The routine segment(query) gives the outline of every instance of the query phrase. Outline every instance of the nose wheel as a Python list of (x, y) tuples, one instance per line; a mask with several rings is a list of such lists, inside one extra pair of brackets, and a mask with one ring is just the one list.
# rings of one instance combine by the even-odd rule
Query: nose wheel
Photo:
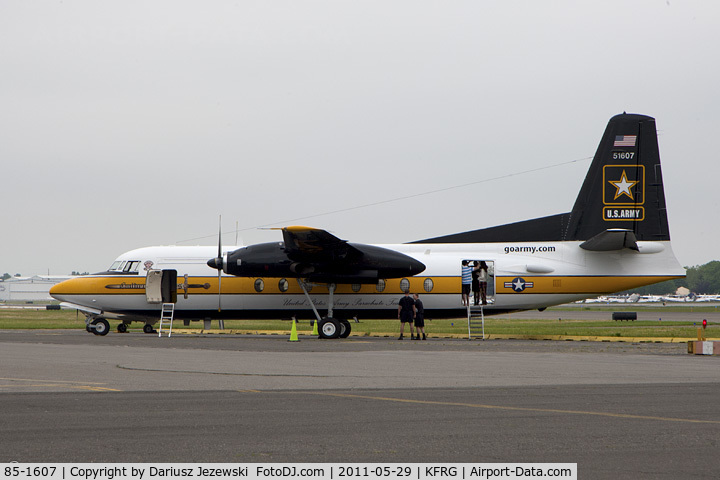
[(99, 317), (94, 320), (88, 325), (87, 329), (96, 335), (103, 336), (107, 335), (110, 329), (109, 322), (105, 318)]

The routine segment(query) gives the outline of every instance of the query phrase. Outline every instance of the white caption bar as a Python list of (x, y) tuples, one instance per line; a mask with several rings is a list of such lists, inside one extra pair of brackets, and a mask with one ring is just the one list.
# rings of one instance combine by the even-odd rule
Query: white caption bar
[(2, 463), (0, 467), (0, 480), (17, 480), (35, 479), (42, 480), (168, 480), (183, 479), (263, 480), (274, 479), (340, 480), (377, 479), (416, 480), (469, 480), (547, 478), (577, 479), (577, 463), (473, 463), (451, 464), (369, 463), (276, 463), (240, 463), (200, 464), (182, 463), (166, 464), (132, 463), (99, 464), (69, 463)]

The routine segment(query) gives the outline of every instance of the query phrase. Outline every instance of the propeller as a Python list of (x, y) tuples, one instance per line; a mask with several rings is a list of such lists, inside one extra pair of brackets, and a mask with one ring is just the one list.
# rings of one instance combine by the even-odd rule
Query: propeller
[(221, 219), (221, 214), (219, 218), (218, 251), (217, 256), (218, 257), (208, 260), (207, 265), (213, 268), (218, 270), (218, 312), (221, 312), (222, 307), (221, 300), (221, 287), (223, 267), (222, 245), (221, 236), (222, 238)]
[(219, 260), (218, 279), (218, 312), (221, 312), (222, 306), (221, 302), (221, 298), (222, 284), (221, 286), (222, 278), (223, 265), (222, 248), (222, 241), (221, 214), (219, 217), (219, 224), (218, 247), (218, 254), (217, 259)]

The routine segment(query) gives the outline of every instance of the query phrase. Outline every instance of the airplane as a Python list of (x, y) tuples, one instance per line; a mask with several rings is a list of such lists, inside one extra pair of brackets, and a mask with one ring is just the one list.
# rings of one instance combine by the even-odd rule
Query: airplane
[[(175, 317), (185, 321), (254, 318), (316, 318), (320, 338), (345, 338), (351, 333), (351, 318), (395, 318), (399, 299), (405, 291), (420, 292), (427, 318), (459, 318), (469, 315), (468, 309), (482, 308), (485, 315), (535, 309), (577, 301), (686, 276), (672, 251), (654, 117), (624, 113), (610, 118), (571, 212), (400, 244), (370, 245), (347, 242), (322, 229), (299, 226), (281, 227), (282, 241), (232, 247), (172, 246), (139, 248), (120, 255), (107, 271), (69, 279), (54, 286), (49, 292), (54, 298), (86, 315), (86, 330), (99, 336), (109, 333), (109, 318), (119, 318), (118, 331), (124, 332), (132, 321), (145, 322), (144, 331), (149, 334), (160, 317), (161, 303), (174, 302)], [(461, 262), (485, 262), (488, 267), (487, 304), (480, 307), (464, 306), (461, 301)]]

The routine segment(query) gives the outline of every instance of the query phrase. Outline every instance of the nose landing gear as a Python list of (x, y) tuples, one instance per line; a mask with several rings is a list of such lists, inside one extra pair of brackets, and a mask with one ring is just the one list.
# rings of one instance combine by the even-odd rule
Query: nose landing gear
[(109, 322), (103, 317), (86, 317), (86, 330), (91, 333), (102, 336), (107, 335), (110, 329)]

